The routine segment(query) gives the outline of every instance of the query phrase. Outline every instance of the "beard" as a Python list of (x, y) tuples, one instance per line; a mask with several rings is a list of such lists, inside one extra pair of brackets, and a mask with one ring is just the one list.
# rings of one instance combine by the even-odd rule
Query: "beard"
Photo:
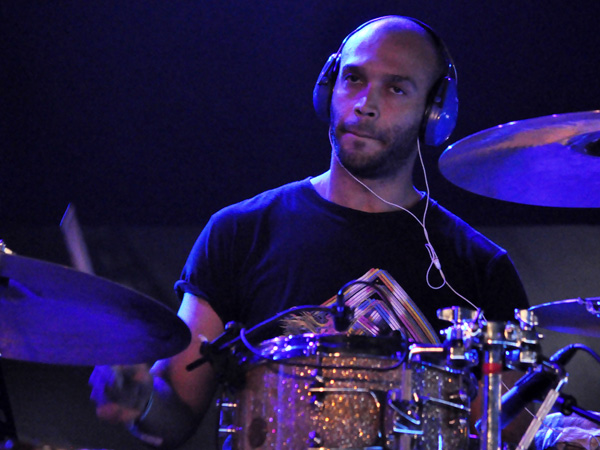
[[(332, 109), (330, 125), (330, 137), (335, 155), (340, 162), (350, 173), (359, 178), (372, 180), (388, 178), (396, 174), (409, 163), (414, 152), (416, 142), (419, 137), (420, 125), (420, 120), (410, 124), (399, 125), (383, 130), (378, 129), (369, 122), (347, 123), (342, 123)], [(367, 135), (380, 142), (384, 146), (381, 150), (368, 154), (359, 150), (360, 143), (354, 144), (358, 151), (343, 147), (338, 138), (338, 133), (348, 131)]]

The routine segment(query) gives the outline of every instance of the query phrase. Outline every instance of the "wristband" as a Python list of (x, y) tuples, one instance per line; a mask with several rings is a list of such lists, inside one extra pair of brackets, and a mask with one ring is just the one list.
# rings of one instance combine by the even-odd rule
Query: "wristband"
[(143, 442), (154, 447), (165, 449), (174, 448), (181, 444), (191, 436), (197, 427), (199, 420), (185, 403), (181, 401), (166, 381), (155, 376), (154, 387), (147, 404), (140, 417), (131, 424), (129, 428), (130, 433)]

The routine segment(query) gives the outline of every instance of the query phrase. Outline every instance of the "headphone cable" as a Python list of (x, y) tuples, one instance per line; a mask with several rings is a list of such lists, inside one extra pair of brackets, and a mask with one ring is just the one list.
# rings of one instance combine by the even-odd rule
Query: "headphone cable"
[[(426, 224), (426, 220), (430, 198), (430, 190), (427, 173), (422, 154), (419, 139), (417, 139), (417, 152), (423, 173), (426, 190), (425, 195), (425, 204), (423, 218), (420, 220), (414, 213), (402, 206), (387, 200), (382, 197), (353, 174), (343, 165), (334, 149), (333, 154), (340, 167), (342, 167), (347, 174), (379, 200), (388, 205), (406, 212), (416, 220), (423, 230), (424, 235), (426, 242), (425, 246), (429, 254), (431, 261), (425, 277), (427, 285), (434, 290), (438, 290), (446, 286), (456, 295), (480, 313), (481, 309), (471, 301), (457, 291), (448, 281), (443, 271), (436, 252), (430, 240)], [(435, 266), (442, 279), (442, 283), (438, 286), (433, 286), (430, 280), (430, 275), (431, 269)], [(329, 139), (333, 149), (334, 148), (331, 135), (331, 128), (330, 126)]]

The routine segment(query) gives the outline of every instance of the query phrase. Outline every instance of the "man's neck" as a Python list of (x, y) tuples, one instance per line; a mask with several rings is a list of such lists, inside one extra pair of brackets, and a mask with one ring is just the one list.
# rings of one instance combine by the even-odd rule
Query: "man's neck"
[[(408, 164), (405, 170), (392, 177), (380, 180), (362, 180), (354, 177), (333, 157), (330, 170), (312, 179), (312, 183), (319, 195), (327, 200), (345, 207), (366, 212), (374, 213), (394, 211), (398, 209), (395, 205), (407, 208), (414, 206), (422, 197), (421, 193), (415, 188), (412, 182), (412, 164)], [(383, 199), (389, 203), (380, 200)]]

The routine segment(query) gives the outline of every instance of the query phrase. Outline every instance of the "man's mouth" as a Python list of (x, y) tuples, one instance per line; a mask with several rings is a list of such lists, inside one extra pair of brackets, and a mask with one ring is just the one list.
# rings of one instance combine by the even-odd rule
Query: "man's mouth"
[(379, 139), (372, 134), (368, 132), (351, 128), (344, 128), (344, 132), (348, 133), (360, 138), (375, 140)]

